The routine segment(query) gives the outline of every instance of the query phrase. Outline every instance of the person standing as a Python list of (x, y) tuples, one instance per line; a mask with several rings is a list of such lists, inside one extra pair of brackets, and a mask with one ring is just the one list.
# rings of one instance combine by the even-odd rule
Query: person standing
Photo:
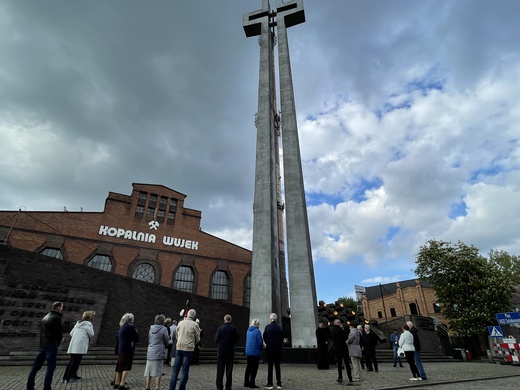
[(260, 324), (258, 319), (253, 319), (246, 333), (246, 342), (245, 353), (247, 357), (247, 364), (245, 372), (244, 387), (254, 388), (260, 388), (255, 383), (258, 370), (261, 353), (263, 346), (263, 341), (261, 332), (259, 329)]
[(318, 356), (317, 363), (317, 369), (329, 369), (329, 361), (328, 357), (329, 347), (329, 341), (331, 337), (330, 329), (326, 323), (321, 320), (315, 332), (316, 337), (317, 341), (317, 352)]
[(27, 384), (27, 390), (34, 390), (35, 384), (35, 378), (37, 373), (42, 367), (44, 362), (47, 361), (47, 367), (44, 382), (44, 390), (51, 390), (53, 375), (56, 368), (58, 347), (62, 340), (63, 335), (62, 320), (61, 321), (63, 307), (63, 303), (58, 301), (53, 303), (51, 311), (40, 321), (40, 343), (39, 350), (28, 377)]
[(347, 375), (349, 382), (353, 382), (352, 374), (350, 366), (349, 350), (346, 343), (348, 336), (347, 332), (343, 328), (339, 319), (335, 319), (333, 327), (330, 330), (331, 337), (334, 347), (336, 355), (336, 359), (338, 372), (338, 377), (337, 382), (341, 383), (343, 380), (342, 369), (343, 363), (346, 369)]
[(144, 374), (145, 378), (145, 389), (150, 390), (151, 377), (155, 377), (155, 390), (159, 390), (161, 377), (163, 373), (163, 362), (165, 349), (167, 347), (170, 340), (167, 329), (165, 325), (165, 316), (161, 314), (156, 316), (155, 317), (154, 324), (150, 326), (149, 335), (148, 333), (149, 342), (147, 350), (147, 359)]
[(227, 314), (224, 317), (224, 324), (218, 328), (214, 338), (215, 341), (218, 346), (217, 355), (217, 365), (216, 384), (217, 390), (223, 390), (224, 388), (223, 381), (224, 371), (226, 375), (226, 390), (231, 390), (232, 386), (232, 379), (234, 356), (234, 347), (239, 339), (239, 335), (235, 326), (231, 324), (232, 320), (231, 315)]
[(277, 389), (282, 389), (280, 362), (282, 353), (283, 341), (283, 330), (277, 322), (277, 315), (273, 313), (269, 316), (270, 322), (264, 329), (263, 338), (266, 348), (268, 367), (268, 374), (267, 385), (263, 388), (268, 389), (273, 389), (273, 364), (275, 368), (277, 384)]
[(71, 383), (81, 378), (76, 374), (82, 360), (82, 356), (88, 352), (90, 338), (94, 336), (94, 331), (92, 321), (95, 312), (89, 311), (85, 311), (82, 316), (82, 320), (78, 321), (70, 332), (71, 338), (67, 353), (71, 355), (70, 360), (64, 372), (62, 383)]
[(361, 381), (361, 360), (362, 356), (361, 341), (361, 334), (354, 323), (350, 323), (350, 331), (347, 339), (347, 343), (350, 357), (352, 362), (353, 370), (353, 381)]
[(370, 325), (366, 324), (364, 327), (365, 333), (363, 336), (363, 344), (364, 348), (365, 364), (368, 371), (373, 371), (378, 372), (378, 364), (376, 356), (376, 347), (379, 340), (376, 334), (371, 330)]
[(166, 328), (169, 339), (164, 355), (164, 365), (170, 366), (171, 358), (172, 345), (171, 334), (171, 325), (172, 321), (171, 318), (166, 318), (164, 322), (164, 325)]
[(421, 350), (421, 346), (417, 328), (414, 325), (411, 321), (407, 321), (406, 323), (410, 329), (410, 333), (413, 335), (414, 343), (414, 349), (415, 347), (414, 356), (415, 364), (420, 374), (421, 379), (423, 380), (427, 380), (427, 378), (422, 362), (420, 355)]
[(363, 343), (363, 336), (365, 335), (365, 331), (364, 330), (363, 325), (360, 324), (356, 326), (358, 331), (361, 336), (360, 341), (360, 346), (362, 353), (362, 355), (360, 361), (360, 366), (362, 370), (365, 370), (364, 348)]
[(113, 389), (126, 390), (130, 389), (125, 384), (129, 372), (132, 368), (134, 355), (135, 345), (139, 340), (138, 330), (134, 326), (134, 315), (131, 313), (125, 313), (121, 320), (122, 324), (118, 332), (118, 358), (116, 370), (117, 370), (115, 381)]
[(397, 329), (394, 329), (393, 333), (390, 336), (390, 342), (392, 346), (393, 352), (393, 367), (397, 367), (396, 366), (398, 362), (400, 367), (403, 367), (402, 363), (402, 359), (401, 356), (399, 356), (397, 352), (399, 347), (399, 340), (400, 336)]
[(180, 370), (181, 372), (181, 376), (179, 386), (179, 390), (185, 390), (189, 377), (190, 364), (194, 354), (195, 346), (200, 340), (200, 330), (199, 325), (195, 322), (196, 312), (194, 309), (190, 309), (186, 318), (179, 322), (177, 326), (176, 333), (177, 340), (176, 349), (175, 361), (169, 386), (169, 390), (175, 390)]
[(172, 366), (175, 359), (176, 349), (177, 338), (176, 334), (177, 330), (177, 321), (172, 319), (172, 323), (170, 327), (170, 336), (172, 343), (172, 347), (170, 355), (170, 360), (169, 365)]
[(418, 369), (415, 363), (415, 359), (414, 354), (415, 350), (414, 345), (414, 339), (409, 327), (406, 323), (403, 326), (403, 332), (399, 340), (399, 345), (403, 350), (413, 376), (410, 380), (422, 380)]

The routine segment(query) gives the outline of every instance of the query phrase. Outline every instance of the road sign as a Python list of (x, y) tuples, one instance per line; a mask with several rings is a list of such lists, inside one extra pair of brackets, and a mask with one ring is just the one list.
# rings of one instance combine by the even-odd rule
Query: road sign
[(500, 326), (488, 326), (489, 333), (491, 337), (503, 337), (503, 333)]
[(497, 313), (496, 316), (498, 323), (501, 325), (520, 323), (520, 312), (508, 312), (506, 313)]

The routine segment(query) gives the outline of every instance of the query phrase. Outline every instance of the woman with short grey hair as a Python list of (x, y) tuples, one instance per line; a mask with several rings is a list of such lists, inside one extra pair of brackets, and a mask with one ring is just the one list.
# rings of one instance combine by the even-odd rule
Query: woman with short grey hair
[(149, 335), (149, 342), (147, 352), (147, 359), (144, 373), (146, 390), (150, 390), (151, 377), (155, 377), (155, 390), (159, 390), (161, 377), (163, 373), (163, 362), (165, 349), (168, 345), (169, 337), (167, 329), (164, 325), (165, 320), (165, 316), (160, 314), (155, 317), (155, 323), (150, 326)]

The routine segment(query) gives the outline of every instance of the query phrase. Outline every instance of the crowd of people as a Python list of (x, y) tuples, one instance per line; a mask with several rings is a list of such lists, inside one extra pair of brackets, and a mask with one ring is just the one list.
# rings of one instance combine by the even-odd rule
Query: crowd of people
[[(349, 330), (345, 330), (339, 319), (336, 319), (330, 328), (326, 322), (320, 322), (316, 330), (317, 352), (317, 369), (329, 369), (329, 353), (333, 350), (338, 372), (337, 382), (343, 382), (343, 369), (345, 369), (349, 382), (362, 381), (362, 372), (366, 367), (366, 372), (379, 372), (379, 366), (376, 354), (376, 348), (380, 340), (368, 324), (362, 325), (354, 323), (349, 323)], [(410, 380), (427, 380), (420, 356), (421, 347), (418, 332), (411, 321), (407, 321), (402, 328), (402, 334), (396, 328), (390, 336), (390, 341), (393, 351), (393, 367), (402, 366), (402, 358), (406, 359), (413, 376)]]
[[(196, 310), (190, 309), (179, 323), (161, 314), (155, 316), (154, 322), (149, 328), (146, 366), (144, 372), (146, 390), (151, 390), (152, 379), (156, 390), (160, 390), (163, 365), (174, 365), (168, 390), (175, 390), (179, 381), (179, 390), (185, 390), (189, 377), (190, 366), (195, 362), (196, 350), (200, 350), (202, 333)], [(366, 368), (366, 372), (379, 372), (379, 367), (376, 355), (376, 349), (379, 339), (367, 323), (364, 327), (351, 322), (349, 332), (345, 329), (339, 320), (335, 320), (333, 326), (321, 322), (316, 331), (319, 369), (329, 369), (328, 357), (329, 347), (334, 348), (338, 374), (337, 382), (343, 382), (343, 367), (350, 382), (362, 381), (362, 371)], [(262, 335), (259, 319), (253, 319), (246, 333), (245, 348), (247, 363), (244, 378), (244, 387), (259, 388), (256, 382), (260, 359), (264, 347), (267, 363), (267, 383), (263, 388), (270, 389), (276, 388), (283, 389), (280, 366), (283, 343), (283, 331), (277, 320), (277, 315), (272, 313)], [(34, 390), (36, 375), (46, 361), (47, 365), (43, 390), (51, 390), (53, 375), (56, 368), (58, 348), (63, 338), (62, 314), (63, 302), (54, 302), (50, 311), (40, 322), (40, 347), (27, 380), (27, 390)], [(232, 315), (226, 314), (214, 337), (217, 348), (217, 366), (215, 383), (217, 390), (231, 390), (235, 347), (241, 337), (232, 322)], [(129, 390), (125, 380), (132, 367), (135, 347), (139, 340), (139, 334), (134, 325), (134, 315), (126, 312), (121, 318), (116, 336), (116, 348), (117, 360), (112, 387), (118, 390)], [(418, 332), (411, 321), (403, 325), (401, 334), (397, 329), (389, 336), (394, 353), (393, 367), (402, 366), (402, 357), (406, 359), (413, 377), (409, 380), (427, 380), (420, 356), (421, 347)], [(71, 338), (67, 352), (70, 357), (61, 383), (69, 383), (79, 380), (78, 371), (82, 358), (88, 351), (89, 341), (94, 335), (93, 319), (95, 312), (86, 310), (70, 332)]]
[[(155, 316), (154, 323), (149, 327), (146, 361), (144, 372), (146, 390), (150, 390), (153, 382), (156, 390), (160, 390), (164, 365), (173, 366), (168, 390), (175, 390), (179, 381), (179, 390), (185, 390), (189, 377), (190, 364), (197, 364), (197, 350), (200, 350), (202, 331), (194, 309), (190, 309), (179, 323), (161, 314)], [(246, 333), (246, 349), (247, 363), (243, 387), (257, 388), (256, 379), (261, 354), (265, 346), (268, 368), (266, 389), (273, 389), (273, 367), (275, 372), (276, 388), (282, 389), (280, 364), (283, 344), (283, 331), (277, 323), (277, 315), (273, 313), (269, 318), (270, 323), (266, 326), (262, 335), (259, 329), (260, 323), (258, 319), (253, 319)], [(50, 312), (40, 321), (40, 346), (27, 380), (27, 390), (35, 390), (35, 377), (45, 362), (47, 363), (43, 390), (52, 390), (52, 382), (57, 363), (58, 348), (63, 339), (62, 313), (64, 306), (62, 302), (54, 302)], [(118, 390), (130, 390), (125, 381), (132, 368), (135, 348), (139, 340), (139, 334), (134, 324), (134, 314), (126, 313), (121, 317), (115, 340), (115, 352), (117, 359), (112, 386)], [(235, 346), (241, 338), (233, 323), (231, 315), (226, 314), (214, 337), (217, 348), (216, 390), (231, 390)], [(89, 343), (94, 334), (93, 320), (95, 312), (86, 310), (70, 332), (71, 338), (67, 352), (71, 356), (64, 373), (62, 383), (71, 383), (79, 380), (78, 371), (82, 358), (88, 351)]]

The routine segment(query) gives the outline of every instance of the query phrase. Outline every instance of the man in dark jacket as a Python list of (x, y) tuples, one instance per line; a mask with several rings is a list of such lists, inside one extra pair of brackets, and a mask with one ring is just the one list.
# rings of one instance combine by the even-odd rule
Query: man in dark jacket
[(353, 382), (350, 364), (350, 360), (348, 348), (346, 342), (348, 337), (348, 333), (340, 326), (340, 320), (336, 319), (334, 322), (334, 326), (330, 328), (331, 337), (335, 350), (338, 373), (338, 377), (337, 382), (342, 382), (343, 378), (342, 371), (342, 367), (344, 363), (346, 369), (347, 375), (349, 382)]
[(44, 362), (47, 361), (47, 367), (44, 382), (44, 390), (51, 390), (53, 375), (56, 367), (58, 347), (62, 340), (63, 333), (61, 316), (62, 316), (63, 305), (62, 301), (53, 303), (51, 311), (41, 320), (40, 327), (40, 342), (39, 351), (36, 357), (28, 377), (27, 384), (27, 390), (34, 390), (35, 384), (35, 378), (37, 373), (42, 367)]
[(266, 350), (268, 366), (268, 378), (267, 385), (263, 388), (268, 389), (273, 389), (273, 363), (275, 368), (277, 384), (277, 389), (282, 389), (280, 364), (283, 344), (283, 332), (281, 327), (277, 323), (277, 315), (273, 312), (270, 316), (270, 323), (264, 328), (263, 339), (266, 345)]
[(414, 325), (411, 321), (407, 321), (406, 323), (410, 328), (410, 333), (412, 333), (414, 341), (414, 349), (415, 347), (414, 358), (415, 364), (417, 367), (422, 380), (427, 380), (426, 374), (424, 369), (420, 355), (421, 350), (421, 346), (417, 328)]
[(376, 347), (378, 343), (379, 339), (375, 333), (371, 331), (370, 325), (366, 324), (364, 327), (365, 332), (362, 337), (363, 337), (363, 342), (364, 350), (363, 352), (365, 360), (365, 364), (368, 371), (373, 371), (378, 372), (378, 364), (376, 356)]
[(219, 327), (215, 335), (215, 341), (218, 345), (217, 358), (217, 369), (216, 384), (217, 390), (224, 390), (223, 381), (224, 371), (226, 374), (226, 390), (232, 390), (232, 378), (234, 355), (234, 347), (239, 339), (239, 335), (235, 326), (231, 324), (232, 320), (232, 316), (228, 314), (224, 316), (224, 324)]

